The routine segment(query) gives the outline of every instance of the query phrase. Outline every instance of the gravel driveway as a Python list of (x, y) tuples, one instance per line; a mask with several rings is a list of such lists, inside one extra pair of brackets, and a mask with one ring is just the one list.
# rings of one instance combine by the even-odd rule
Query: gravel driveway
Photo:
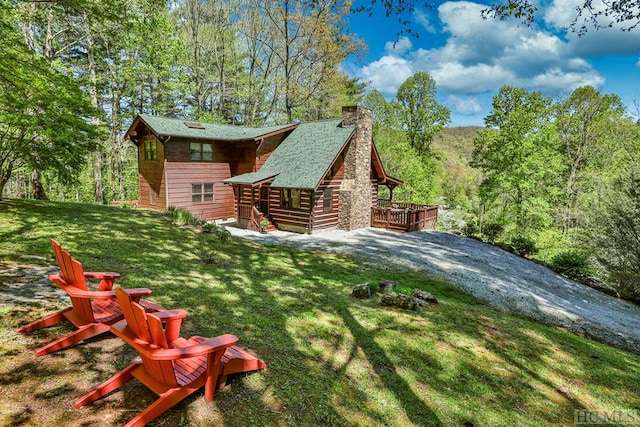
[(562, 277), (542, 266), (487, 244), (475, 240), (437, 231), (426, 231), (410, 233), (399, 233), (370, 228), (348, 232), (336, 230), (304, 235), (278, 231), (267, 234), (262, 234), (229, 226), (228, 228), (233, 235), (268, 244), (284, 244), (306, 249), (348, 253), (367, 258), (382, 258), (387, 261), (408, 266), (437, 275), (493, 306), (511, 311), (549, 324), (561, 326), (570, 330), (640, 355), (640, 307), (610, 296)]

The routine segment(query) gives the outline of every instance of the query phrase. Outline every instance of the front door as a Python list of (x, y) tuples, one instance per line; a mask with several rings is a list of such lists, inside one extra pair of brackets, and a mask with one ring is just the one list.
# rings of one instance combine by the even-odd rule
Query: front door
[(261, 186), (263, 187), (260, 187), (259, 196), (259, 208), (262, 213), (266, 216), (268, 216), (269, 212), (269, 187), (265, 186)]

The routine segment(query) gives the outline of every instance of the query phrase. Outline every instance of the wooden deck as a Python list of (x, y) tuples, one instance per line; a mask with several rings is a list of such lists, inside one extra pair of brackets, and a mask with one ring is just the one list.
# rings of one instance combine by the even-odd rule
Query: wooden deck
[(378, 207), (372, 207), (371, 218), (371, 226), (377, 228), (385, 228), (390, 230), (407, 232), (425, 229), (435, 229), (437, 223), (438, 213), (438, 205), (422, 205), (411, 203), (399, 203), (397, 202), (389, 203), (389, 200), (380, 199), (378, 202)]

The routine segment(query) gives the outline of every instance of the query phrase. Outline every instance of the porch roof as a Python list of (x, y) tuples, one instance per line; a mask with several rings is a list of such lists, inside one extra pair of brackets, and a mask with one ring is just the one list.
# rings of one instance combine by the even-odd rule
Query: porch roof
[(136, 118), (125, 135), (125, 138), (135, 135), (135, 131), (142, 121), (157, 137), (179, 137), (226, 141), (256, 140), (263, 138), (275, 133), (295, 128), (296, 124), (260, 127), (254, 128), (235, 125), (207, 123), (203, 122), (196, 122), (183, 119), (179, 119), (162, 117), (145, 114), (140, 114)]
[(300, 124), (279, 146), (266, 161), (259, 171), (240, 175), (227, 179), (224, 183), (252, 185), (265, 181), (273, 177), (270, 187), (288, 188), (315, 189), (319, 184), (355, 130), (354, 126), (341, 126), (342, 119), (329, 120)]

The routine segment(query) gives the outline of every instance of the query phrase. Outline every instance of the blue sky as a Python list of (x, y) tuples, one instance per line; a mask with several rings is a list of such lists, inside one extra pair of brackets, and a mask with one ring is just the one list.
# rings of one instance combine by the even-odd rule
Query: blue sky
[(483, 120), (490, 110), (492, 97), (506, 84), (538, 91), (558, 99), (565, 97), (579, 86), (590, 85), (605, 93), (614, 93), (620, 96), (631, 114), (638, 115), (634, 102), (640, 107), (640, 28), (625, 32), (618, 27), (590, 31), (582, 37), (564, 30), (575, 17), (576, 0), (549, 0), (540, 5), (535, 28), (521, 25), (517, 20), (483, 20), (480, 11), (486, 7), (481, 3), (462, 1), (435, 2), (438, 6), (432, 9), (418, 8), (404, 18), (411, 20), (410, 28), (420, 37), (397, 35), (402, 28), (395, 17), (385, 17), (381, 10), (370, 16), (364, 13), (353, 15), (350, 19), (351, 30), (367, 42), (368, 52), (366, 57), (344, 63), (344, 70), (353, 77), (358, 77), (390, 99), (394, 97), (398, 88), (403, 81), (417, 71), (426, 71), (435, 79), (438, 90), (438, 100), (451, 110), (452, 126), (483, 125)]

